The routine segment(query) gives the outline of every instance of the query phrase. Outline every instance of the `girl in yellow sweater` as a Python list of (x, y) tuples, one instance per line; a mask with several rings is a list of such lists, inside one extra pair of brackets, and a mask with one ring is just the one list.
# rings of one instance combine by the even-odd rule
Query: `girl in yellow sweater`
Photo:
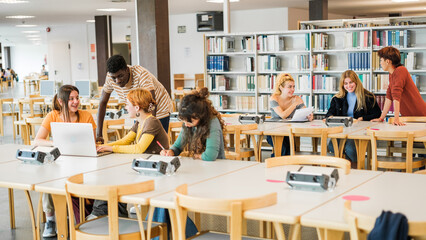
[[(114, 142), (108, 143), (97, 148), (97, 152), (111, 151), (117, 153), (140, 153), (159, 154), (162, 149), (157, 142), (158, 141), (161, 145), (167, 149), (169, 148), (168, 136), (162, 126), (161, 122), (150, 113), (154, 110), (155, 102), (150, 92), (144, 89), (140, 88), (129, 91), (127, 98), (126, 108), (131, 118), (136, 118), (137, 120), (131, 130), (126, 136), (119, 140)], [(131, 143), (136, 142), (135, 145)]]

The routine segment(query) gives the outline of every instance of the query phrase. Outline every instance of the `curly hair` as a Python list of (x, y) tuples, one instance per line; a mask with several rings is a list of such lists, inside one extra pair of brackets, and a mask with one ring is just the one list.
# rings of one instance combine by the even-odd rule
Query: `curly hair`
[(385, 47), (379, 50), (378, 53), (379, 57), (385, 59), (390, 60), (395, 68), (402, 65), (401, 62), (400, 51), (394, 47), (388, 46), (389, 47)]
[[(52, 103), (53, 107), (52, 105), (53, 110), (59, 111), (63, 116), (65, 122), (71, 122), (70, 116), (69, 113), (69, 109), (68, 105), (69, 97), (72, 91), (77, 91), (78, 94), (79, 92), (78, 88), (72, 85), (64, 85), (59, 88), (58, 92), (54, 97)], [(77, 123), (79, 119), (79, 115), (77, 110), (76, 114), (77, 116)], [(59, 103), (58, 98), (62, 100), (62, 105)]]
[(112, 55), (107, 61), (107, 72), (111, 73), (115, 73), (119, 71), (120, 70), (124, 70), (127, 68), (127, 64), (123, 56), (119, 55)]
[[(183, 97), (179, 110), (178, 117), (181, 120), (189, 122), (192, 122), (192, 119), (200, 120), (199, 121), (195, 131), (191, 128), (189, 128), (184, 125), (182, 131), (183, 136), (182, 141), (182, 145), (185, 150), (189, 152), (191, 156), (194, 154), (199, 154), (205, 151), (206, 147), (206, 141), (209, 136), (210, 128), (210, 120), (216, 117), (219, 121), (223, 132), (225, 124), (223, 119), (221, 117), (219, 112), (214, 109), (212, 102), (208, 99), (209, 93), (207, 88), (202, 88), (198, 91), (194, 91), (190, 94)], [(224, 141), (225, 144), (225, 137), (222, 136)]]
[(153, 107), (156, 103), (156, 102), (152, 96), (151, 92), (145, 89), (139, 88), (138, 89), (134, 89), (130, 91), (127, 95), (127, 98), (133, 106), (137, 106), (145, 112), (147, 113), (151, 112)]
[(274, 91), (273, 95), (281, 95), (281, 89), (278, 87), (285, 87), (285, 83), (291, 81), (291, 82), (295, 82), (295, 81), (291, 75), (287, 73), (283, 73), (278, 76), (275, 82)]

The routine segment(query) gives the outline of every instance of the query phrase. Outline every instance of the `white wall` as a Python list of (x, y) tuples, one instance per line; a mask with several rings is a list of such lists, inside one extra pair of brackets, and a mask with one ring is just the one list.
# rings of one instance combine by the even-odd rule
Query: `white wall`
[(47, 44), (41, 45), (21, 45), (11, 46), (11, 66), (15, 71), (18, 75), (20, 79), (28, 75), (32, 72), (40, 73), (42, 66), (44, 63), (44, 58), (48, 51)]
[[(171, 79), (173, 79), (173, 74), (178, 73), (184, 73), (191, 77), (196, 73), (204, 73), (204, 56), (203, 34), (212, 32), (197, 32), (196, 27), (196, 13), (192, 14), (187, 14), (169, 15), (169, 22), (170, 46), (170, 57), (171, 61), (170, 65), (171, 71)], [(249, 10), (239, 11), (231, 11), (231, 32), (246, 32), (269, 31), (282, 31), (287, 30), (288, 22), (287, 16), (288, 12), (288, 8), (278, 8), (274, 9)], [(186, 33), (177, 33), (178, 26), (186, 26)], [(173, 80), (172, 82), (172, 89), (173, 87)]]
[[(51, 44), (55, 42), (69, 42), (70, 44), (71, 76), (72, 82), (67, 84), (72, 84), (73, 80), (85, 79), (89, 79), (89, 49), (87, 25), (85, 22), (81, 24), (73, 24), (58, 26), (51, 26), (51, 32), (47, 34), (48, 44)], [(49, 56), (53, 53), (48, 53), (48, 65), (49, 63)]]

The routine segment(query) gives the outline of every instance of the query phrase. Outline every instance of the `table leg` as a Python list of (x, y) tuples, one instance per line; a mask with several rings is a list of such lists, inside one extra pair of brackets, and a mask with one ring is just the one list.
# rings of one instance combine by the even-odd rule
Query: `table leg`
[(261, 162), (262, 161), (261, 148), (262, 143), (263, 139), (263, 135), (250, 135), (250, 137), (252, 140), (254, 148), (255, 155), (255, 159), (257, 162)]
[(270, 136), (272, 137), (274, 148), (273, 146), (275, 157), (277, 157), (281, 156), (282, 148), (282, 144), (284, 137), (285, 136)]
[(52, 199), (54, 204), (56, 221), (57, 229), (57, 239), (67, 239), (68, 237), (68, 228), (67, 215), (67, 211), (66, 196), (62, 195), (60, 195), (52, 194)]
[(358, 155), (357, 160), (358, 164), (357, 168), (360, 169), (365, 169), (365, 156), (368, 143), (368, 140), (355, 140)]
[(25, 190), (24, 192), (26, 197), (30, 213), (31, 222), (32, 226), (33, 234), (33, 239), (35, 240), (39, 240), (40, 238), (39, 227), (36, 225), (34, 211), (32, 203), (31, 197), (28, 190)]
[(171, 224), (172, 239), (179, 239), (179, 235), (177, 231), (177, 221), (176, 210), (172, 209), (169, 209), (169, 212)]
[(340, 231), (327, 229), (321, 228), (317, 228), (318, 239), (321, 240), (338, 240), (343, 239), (344, 235), (344, 232)]
[(299, 240), (301, 237), (301, 225), (298, 223), (294, 224), (292, 224), (290, 228), (289, 237), (290, 240)]
[(12, 188), (8, 188), (9, 205), (10, 217), (10, 225), (11, 229), (15, 229), (15, 220), (14, 203), (14, 195), (13, 190)]
[(276, 236), (278, 240), (285, 240), (285, 235), (282, 224), (278, 222), (273, 222), (273, 225), (275, 230)]

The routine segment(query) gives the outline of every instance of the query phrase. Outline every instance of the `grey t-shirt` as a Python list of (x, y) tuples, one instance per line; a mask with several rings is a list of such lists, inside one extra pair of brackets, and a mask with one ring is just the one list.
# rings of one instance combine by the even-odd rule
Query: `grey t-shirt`
[[(274, 108), (279, 106), (278, 102), (275, 100), (270, 100), (270, 106), (271, 114), (272, 118), (281, 118), (274, 110)], [(297, 109), (300, 109), (305, 107), (305, 105), (306, 104), (302, 103), (298, 105), (297, 105), (295, 109), (293, 111), (287, 118), (287, 119), (291, 119), (292, 118), (294, 114)]]

